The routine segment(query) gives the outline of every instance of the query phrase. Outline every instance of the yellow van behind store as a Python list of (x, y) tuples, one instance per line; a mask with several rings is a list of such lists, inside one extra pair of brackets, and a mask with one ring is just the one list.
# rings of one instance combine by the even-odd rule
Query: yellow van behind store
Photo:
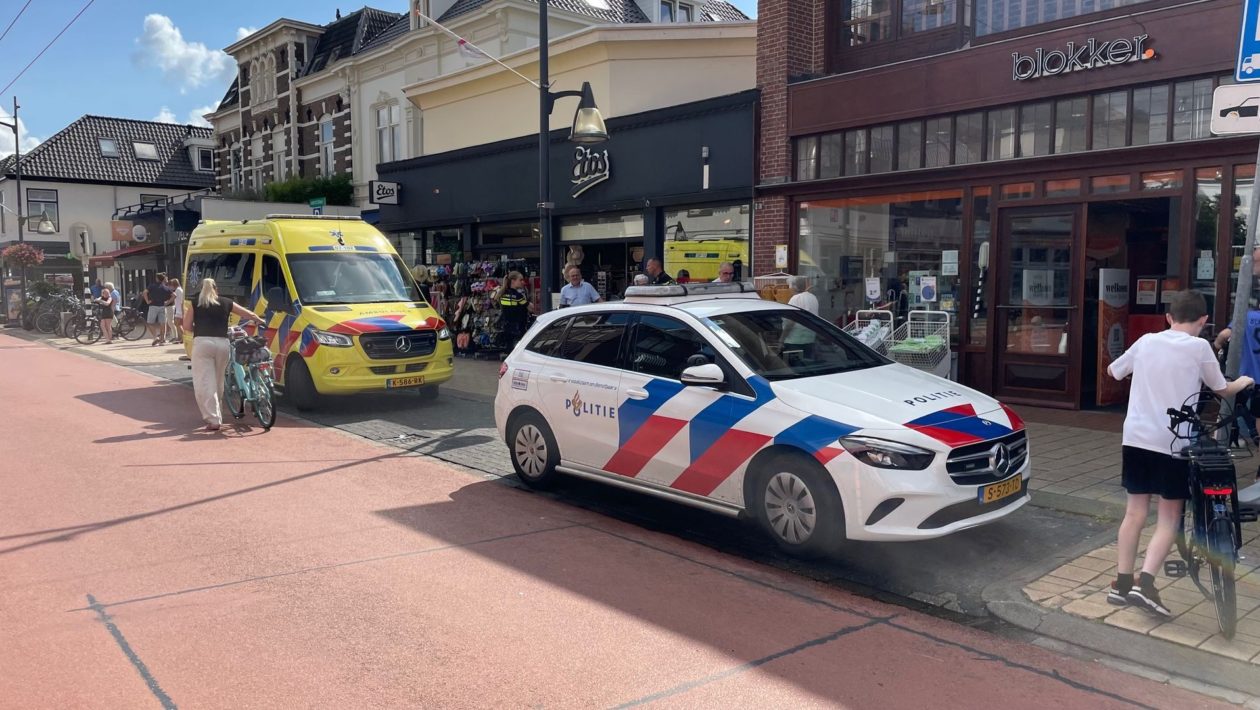
[[(437, 312), (424, 300), (407, 267), (381, 232), (357, 218), (296, 215), (269, 215), (263, 220), (202, 223), (191, 233), (184, 272), (187, 301), (197, 300), (202, 278), (215, 278), (220, 294), (238, 301), (264, 317), (268, 342), (275, 359), (276, 380), (285, 396), (300, 409), (314, 408), (321, 395), (339, 395), (408, 388), (417, 389), (424, 398), (436, 397), (439, 385), (452, 377), (454, 360), (449, 331)], [(191, 335), (186, 335), (186, 348), (191, 349)]]

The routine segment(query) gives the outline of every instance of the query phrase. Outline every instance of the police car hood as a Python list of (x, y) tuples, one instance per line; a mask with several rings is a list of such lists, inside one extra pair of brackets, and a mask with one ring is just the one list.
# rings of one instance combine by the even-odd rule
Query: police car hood
[(801, 411), (813, 413), (867, 430), (898, 430), (910, 427), (952, 447), (998, 437), (1024, 427), (1015, 413), (994, 399), (972, 389), (906, 366), (895, 363), (874, 368), (817, 377), (774, 381), (772, 385), (780, 401)]

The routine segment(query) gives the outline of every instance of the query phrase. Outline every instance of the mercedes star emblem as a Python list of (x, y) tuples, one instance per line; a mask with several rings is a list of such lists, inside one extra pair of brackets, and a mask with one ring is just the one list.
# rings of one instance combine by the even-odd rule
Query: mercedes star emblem
[(989, 465), (992, 470), (1003, 476), (1005, 476), (1010, 473), (1012, 463), (1008, 447), (1004, 444), (999, 443), (992, 448), (989, 453)]
[(410, 339), (406, 336), (401, 336), (396, 339), (394, 345), (397, 352), (406, 353), (411, 350), (412, 346)]

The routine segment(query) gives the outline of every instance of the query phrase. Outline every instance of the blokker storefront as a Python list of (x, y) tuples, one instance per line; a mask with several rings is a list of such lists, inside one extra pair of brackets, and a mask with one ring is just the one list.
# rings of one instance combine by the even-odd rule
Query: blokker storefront
[(567, 142), (567, 131), (552, 132), (550, 150), (555, 246), (553, 254), (541, 254), (538, 217), (538, 138), (520, 138), (380, 165), (377, 172), (388, 193), (380, 206), (380, 229), (387, 233), (410, 233), (418, 240), (417, 261), (441, 269), (464, 263), (506, 263), (528, 275), (538, 273), (541, 258), (551, 258), (558, 279), (547, 290), (559, 293), (561, 265), (575, 262), (605, 298), (618, 298), (648, 257), (662, 258), (665, 270), (676, 277), (681, 270), (693, 280), (714, 280), (720, 262), (732, 261), (748, 274), (757, 92), (751, 91), (607, 120), (610, 139), (602, 145), (585, 147)]
[(1206, 295), (1215, 325), (1227, 322), (1238, 262), (1245, 248), (1247, 200), (1254, 185), (1255, 139), (1213, 138), (1209, 131), (1213, 90), (1232, 79), (1240, 6), (1235, 2), (1210, 0), (1187, 3), (1138, 2), (1109, 18), (1052, 24), (1048, 30), (998, 33), (976, 38), (971, 48), (798, 82), (788, 88), (788, 134), (793, 144), (793, 177), (782, 185), (761, 185), (760, 195), (786, 195), (790, 204), (789, 269), (812, 277), (826, 317), (845, 323), (870, 306), (893, 311), (900, 324), (912, 310), (942, 310), (950, 315), (955, 376), (962, 382), (1010, 401), (1079, 409), (1121, 403), (1128, 395), (1105, 376), (1105, 365), (1141, 334), (1162, 328), (1162, 302), (1173, 290), (1194, 289)]

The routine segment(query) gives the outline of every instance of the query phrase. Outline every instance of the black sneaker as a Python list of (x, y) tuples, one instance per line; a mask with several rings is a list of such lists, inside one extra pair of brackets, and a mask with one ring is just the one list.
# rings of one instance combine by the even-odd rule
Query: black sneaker
[(1117, 584), (1114, 580), (1110, 586), (1107, 596), (1107, 602), (1115, 606), (1127, 606), (1129, 601), (1126, 595), (1121, 593), (1118, 588)]
[(1140, 607), (1155, 616), (1162, 618), (1172, 618), (1172, 612), (1163, 605), (1156, 589), (1152, 587), (1144, 589), (1136, 586), (1128, 592), (1127, 599), (1130, 604)]

